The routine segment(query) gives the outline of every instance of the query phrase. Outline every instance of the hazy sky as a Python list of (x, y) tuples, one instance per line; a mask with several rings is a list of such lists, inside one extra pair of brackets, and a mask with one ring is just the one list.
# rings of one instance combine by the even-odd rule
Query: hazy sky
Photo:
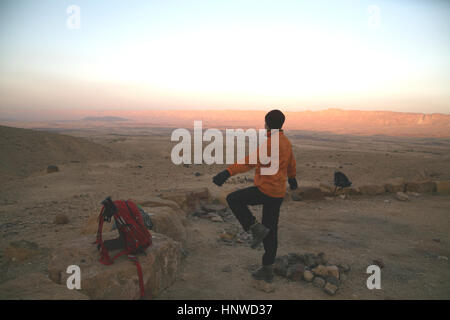
[[(375, 1), (340, 1), (228, 0), (190, 1), (160, 0), (156, 1), (48, 0), (0, 0), (0, 113), (16, 108), (33, 112), (50, 109), (68, 110), (213, 108), (220, 109), (263, 109), (278, 107), (288, 110), (312, 110), (332, 107), (352, 109), (450, 113), (450, 1)], [(72, 4), (80, 9), (80, 29), (72, 29), (67, 26), (76, 27), (76, 11), (66, 12)]]

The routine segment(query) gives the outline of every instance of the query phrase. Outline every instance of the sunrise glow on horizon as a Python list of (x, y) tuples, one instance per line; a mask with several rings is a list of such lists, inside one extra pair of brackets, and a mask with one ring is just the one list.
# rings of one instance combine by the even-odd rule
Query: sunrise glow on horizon
[[(185, 109), (264, 109), (270, 106), (283, 106), (286, 111), (314, 110), (327, 108), (450, 113), (450, 45), (450, 3), (445, 1), (104, 1), (97, 0), (48, 1), (7, 0), (0, 4), (0, 115), (3, 110), (106, 110)], [(66, 9), (75, 4), (80, 10), (80, 28), (69, 29), (66, 22), (71, 15)]]

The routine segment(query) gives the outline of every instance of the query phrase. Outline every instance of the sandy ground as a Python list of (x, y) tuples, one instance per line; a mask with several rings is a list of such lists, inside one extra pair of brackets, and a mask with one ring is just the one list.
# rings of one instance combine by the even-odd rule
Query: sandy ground
[[(336, 296), (331, 297), (306, 282), (293, 282), (277, 277), (275, 281), (275, 292), (267, 293), (254, 289), (250, 284), (250, 271), (259, 264), (262, 250), (252, 250), (244, 243), (233, 246), (218, 241), (219, 232), (231, 225), (238, 226), (236, 221), (218, 223), (202, 219), (189, 219), (188, 256), (183, 261), (181, 273), (176, 283), (162, 293), (157, 299), (450, 299), (450, 271), (448, 258), (450, 254), (450, 196), (424, 195), (411, 198), (410, 202), (400, 202), (390, 195), (306, 202), (285, 201), (282, 207), (279, 226), (279, 255), (295, 252), (324, 252), (328, 257), (350, 265), (352, 269)], [(0, 283), (30, 272), (46, 272), (49, 252), (63, 243), (77, 237), (88, 216), (100, 209), (100, 201), (110, 194), (115, 199), (140, 198), (157, 194), (160, 190), (207, 186), (213, 196), (219, 196), (247, 184), (225, 184), (221, 189), (211, 183), (212, 176), (223, 169), (224, 165), (193, 165), (188, 168), (174, 165), (170, 160), (170, 129), (124, 128), (123, 129), (71, 130), (63, 133), (84, 138), (114, 150), (110, 158), (103, 160), (57, 163), (61, 172), (46, 174), (45, 167), (29, 176), (5, 181), (0, 187), (0, 251), (11, 242), (23, 239), (37, 243), (42, 250), (40, 255), (21, 264), (7, 263), (2, 257), (0, 261)], [(301, 132), (288, 132), (296, 153), (298, 177), (301, 185), (316, 185), (321, 182), (331, 183), (336, 168), (347, 174), (356, 186), (371, 183), (381, 183), (390, 178), (450, 180), (450, 139), (361, 137)], [(382, 259), (385, 265), (381, 277), (382, 290), (368, 290), (366, 286), (366, 268), (375, 259)], [(54, 225), (53, 220), (58, 213), (65, 213), (71, 219), (67, 225)], [(260, 217), (260, 207), (253, 207), (256, 216)]]

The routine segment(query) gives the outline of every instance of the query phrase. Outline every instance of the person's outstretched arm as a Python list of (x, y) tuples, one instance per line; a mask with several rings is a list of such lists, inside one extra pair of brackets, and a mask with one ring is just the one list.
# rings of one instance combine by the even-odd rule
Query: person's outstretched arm
[[(250, 156), (249, 155), (245, 157), (244, 163), (240, 164), (236, 163), (230, 166), (225, 170), (224, 170), (215, 176), (213, 177), (213, 181), (216, 185), (221, 186), (224, 184), (229, 177), (234, 175), (246, 172), (257, 166), (257, 164), (250, 164), (249, 161)], [(257, 151), (256, 150), (258, 156), (259, 154), (258, 149)], [(259, 158), (257, 158), (258, 160), (259, 162)]]

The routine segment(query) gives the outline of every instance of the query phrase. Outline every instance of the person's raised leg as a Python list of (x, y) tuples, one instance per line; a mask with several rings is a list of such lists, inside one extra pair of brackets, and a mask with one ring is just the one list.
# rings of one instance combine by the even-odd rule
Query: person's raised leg
[(262, 204), (263, 200), (261, 196), (261, 192), (255, 187), (249, 187), (242, 189), (238, 190), (229, 194), (226, 199), (229, 206), (231, 210), (238, 220), (242, 226), (245, 231), (249, 231), (251, 226), (255, 224), (256, 219), (249, 209), (247, 205), (255, 205)]

